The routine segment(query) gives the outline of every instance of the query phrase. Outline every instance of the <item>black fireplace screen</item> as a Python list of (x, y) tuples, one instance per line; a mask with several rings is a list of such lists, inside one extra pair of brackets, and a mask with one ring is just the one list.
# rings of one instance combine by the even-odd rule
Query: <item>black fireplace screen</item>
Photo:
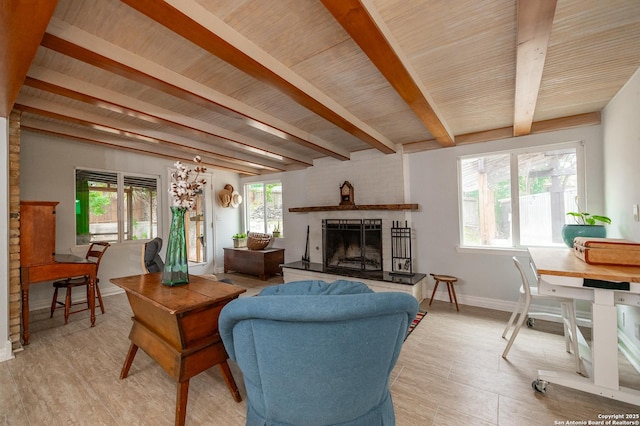
[(366, 271), (382, 271), (383, 266), (382, 257), (382, 219), (323, 219), (323, 259), (325, 267), (336, 269), (350, 269)]

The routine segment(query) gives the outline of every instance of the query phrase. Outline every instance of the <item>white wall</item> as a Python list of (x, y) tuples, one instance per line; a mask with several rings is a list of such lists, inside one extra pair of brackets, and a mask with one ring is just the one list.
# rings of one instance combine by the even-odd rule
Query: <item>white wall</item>
[[(505, 150), (513, 147), (532, 146), (580, 140), (585, 142), (587, 210), (604, 212), (614, 220), (609, 234), (640, 241), (640, 225), (631, 219), (631, 204), (640, 203), (639, 172), (635, 163), (640, 156), (640, 77), (637, 72), (603, 112), (603, 125), (555, 132), (405, 155), (397, 162), (395, 156), (383, 156), (402, 171), (380, 168), (380, 154), (354, 153), (354, 161), (342, 162), (325, 158), (309, 169), (268, 176), (269, 180), (279, 178), (283, 184), (285, 210), (282, 237), (273, 244), (285, 248), (285, 261), (299, 260), (304, 253), (307, 226), (312, 215), (287, 212), (285, 208), (315, 205), (321, 202), (337, 204), (337, 185), (348, 179), (356, 186), (356, 203), (419, 203), (421, 211), (405, 214), (413, 228), (416, 270), (426, 273), (433, 272), (455, 274), (461, 279), (456, 288), (461, 303), (509, 310), (517, 297), (519, 279), (510, 259), (514, 251), (459, 250), (457, 163), (457, 156)], [(75, 246), (74, 201), (74, 166), (160, 175), (166, 192), (167, 170), (173, 163), (169, 161), (29, 132), (22, 131), (21, 164), (21, 197), (26, 200), (58, 200), (57, 251), (83, 253), (85, 248)], [(222, 208), (214, 201), (217, 193), (228, 182), (241, 192), (241, 183), (266, 179), (261, 177), (240, 180), (236, 174), (215, 170), (212, 181), (215, 267), (220, 270), (223, 264), (223, 247), (230, 246), (231, 236), (242, 229), (240, 209)], [(101, 288), (108, 287), (108, 278), (139, 273), (140, 243), (132, 242), (112, 246), (101, 267)], [(8, 260), (8, 201), (0, 200), (0, 218), (6, 225), (0, 229), (0, 256)], [(51, 286), (43, 284), (32, 287), (30, 304), (34, 310), (50, 304)], [(636, 309), (625, 308), (628, 317), (625, 332), (639, 344), (640, 316)], [(0, 303), (8, 314), (8, 265), (0, 261)], [(8, 145), (8, 122), (0, 117), (0, 163), (7, 165)], [(0, 316), (0, 358), (10, 350), (7, 315)], [(380, 190), (388, 187), (402, 175), (401, 188), (394, 197)], [(0, 184), (8, 195), (8, 172), (0, 178)], [(162, 207), (168, 232), (168, 208), (166, 201)], [(312, 253), (320, 249), (311, 244)], [(604, 201), (606, 173), (606, 207)]]
[(605, 160), (604, 164), (606, 205), (607, 216), (611, 217), (617, 237), (621, 237), (640, 242), (640, 222), (633, 221), (632, 208), (633, 204), (640, 204), (640, 169), (639, 164), (640, 152), (640, 80), (640, 68), (603, 111), (604, 145)]
[[(510, 259), (514, 252), (461, 251), (457, 249), (459, 242), (457, 186), (457, 159), (459, 155), (504, 150), (516, 144), (513, 139), (429, 151), (407, 155), (383, 155), (372, 150), (353, 154), (352, 161), (322, 159), (309, 169), (267, 176), (269, 180), (281, 178), (285, 208), (313, 205), (337, 205), (339, 201), (339, 185), (347, 179), (355, 186), (356, 204), (419, 203), (420, 211), (393, 213), (396, 217), (384, 217), (386, 221), (407, 219), (414, 231), (413, 247), (416, 271), (424, 273), (432, 272), (453, 274), (459, 277), (457, 292), (463, 303), (509, 310), (517, 297), (518, 277)], [(25, 200), (59, 200), (56, 238), (57, 252), (82, 255), (87, 248), (75, 246), (74, 201), (74, 166), (160, 175), (164, 192), (167, 185), (167, 169), (173, 165), (170, 161), (25, 131), (22, 135), (21, 160), (21, 197)], [(588, 209), (602, 211), (602, 157), (601, 126), (582, 128), (517, 138), (517, 147), (583, 140), (585, 144), (589, 179), (587, 183)], [(215, 200), (215, 194), (229, 182), (241, 192), (241, 184), (265, 178), (255, 177), (240, 180), (236, 174), (217, 171), (213, 172), (213, 192), (215, 271), (220, 271), (223, 264), (223, 247), (231, 246), (231, 236), (241, 230), (241, 209), (221, 208)], [(307, 224), (311, 227), (310, 252), (313, 261), (321, 261), (321, 237), (320, 220), (325, 214), (304, 214), (284, 212), (283, 237), (275, 242), (274, 246), (285, 248), (285, 260), (289, 262), (301, 259), (305, 249)], [(130, 242), (115, 245), (104, 258), (100, 273), (101, 287), (105, 293), (118, 290), (108, 283), (109, 278), (139, 273), (140, 243)], [(50, 303), (51, 287), (44, 284), (33, 287), (30, 297), (32, 309), (38, 309)], [(214, 272), (214, 265), (208, 264), (205, 268), (191, 269), (192, 273)], [(165, 198), (161, 209), (167, 213), (164, 233), (168, 232), (168, 206)]]
[[(500, 151), (512, 148), (578, 141), (584, 141), (588, 176), (586, 186), (588, 208), (594, 211), (603, 211), (602, 134), (601, 125), (533, 135), (518, 138), (430, 151), (406, 155), (384, 155), (372, 150), (353, 154), (350, 162), (326, 158), (315, 162), (313, 167), (298, 172), (281, 174), (286, 207), (337, 205), (339, 201), (338, 186), (347, 179), (355, 186), (355, 204), (419, 203), (419, 212), (402, 212), (399, 216), (385, 220), (408, 220), (413, 232), (414, 271), (424, 273), (455, 274), (459, 279), (456, 290), (461, 303), (511, 311), (518, 294), (520, 279), (511, 259), (513, 255), (526, 256), (526, 252), (514, 250), (459, 250), (458, 186), (457, 160), (460, 155)], [(307, 224), (311, 229), (310, 248), (312, 261), (322, 263), (320, 219), (334, 214), (329, 212), (315, 213), (291, 213), (284, 211), (284, 238), (277, 243), (285, 248), (286, 262), (299, 260), (303, 254)], [(360, 211), (335, 213), (343, 217), (366, 214)], [(243, 183), (262, 178), (255, 177), (248, 179), (241, 179)], [(390, 251), (388, 247), (382, 255), (388, 259)], [(374, 216), (385, 215), (380, 211), (369, 213)], [(446, 298), (445, 291), (436, 297)]]
[[(589, 210), (604, 212), (602, 152), (602, 126), (592, 126), (479, 144), (473, 144), (406, 155), (383, 155), (372, 150), (353, 154), (352, 160), (344, 162), (332, 159), (321, 159), (308, 169), (268, 176), (269, 180), (278, 179), (282, 180), (285, 209), (282, 238), (275, 241), (274, 246), (285, 248), (285, 262), (300, 260), (304, 253), (307, 225), (311, 227), (310, 253), (314, 261), (321, 260), (321, 240), (318, 214), (289, 213), (286, 208), (316, 205), (338, 205), (338, 186), (347, 179), (355, 186), (356, 204), (419, 203), (420, 211), (401, 214), (400, 220), (407, 219), (414, 231), (413, 248), (416, 271), (424, 273), (436, 272), (459, 276), (457, 291), (461, 303), (510, 310), (518, 296), (519, 278), (510, 258), (513, 254), (526, 255), (512, 250), (501, 251), (459, 250), (457, 160), (460, 155), (500, 151), (514, 147), (533, 146), (574, 141), (584, 141), (588, 179), (586, 187)], [(168, 168), (172, 166), (171, 161), (90, 145), (25, 131), (22, 135), (22, 162), (21, 183), (22, 199), (41, 200), (58, 200), (57, 251), (82, 254), (86, 248), (74, 246), (74, 166), (160, 175), (165, 192)], [(240, 179), (236, 174), (214, 171), (213, 176), (213, 199), (215, 238), (214, 247), (217, 272), (223, 265), (223, 247), (231, 246), (231, 236), (242, 229), (240, 209), (222, 208), (214, 201), (219, 190), (228, 182), (241, 192), (243, 183), (266, 179), (262, 176)], [(110, 251), (101, 268), (101, 288), (107, 292), (117, 290), (108, 284), (108, 278), (139, 273), (140, 242), (117, 244)], [(43, 284), (32, 288), (31, 305), (33, 309), (46, 306), (50, 302), (51, 287)], [(162, 209), (167, 211), (165, 232), (168, 232), (168, 208), (166, 200)]]
[(457, 161), (459, 156), (501, 151), (509, 149), (577, 141), (584, 141), (587, 176), (586, 189), (588, 208), (592, 211), (603, 211), (602, 158), (602, 142), (601, 125), (544, 133), (479, 144), (469, 144), (452, 148), (421, 152), (409, 156), (412, 201), (421, 204), (421, 210), (412, 214), (413, 224), (417, 236), (416, 261), (421, 272), (451, 274), (460, 278), (455, 290), (463, 303), (508, 310), (512, 306), (502, 302), (517, 300), (520, 279), (511, 259), (514, 254), (527, 255), (513, 250), (458, 249), (460, 244), (459, 227)]
[[(164, 239), (163, 258), (168, 237), (170, 217), (168, 194), (168, 170), (174, 166), (172, 161), (153, 156), (147, 156), (22, 130), (21, 136), (21, 166), (20, 187), (22, 200), (59, 201), (56, 211), (56, 253), (72, 253), (83, 257), (88, 246), (75, 246), (75, 168), (79, 167), (156, 175), (160, 177), (159, 235)], [(214, 268), (223, 265), (223, 247), (229, 246), (230, 237), (239, 227), (239, 209), (221, 208), (215, 200), (217, 192), (230, 182), (235, 188), (238, 184), (238, 174), (208, 169), (211, 174), (209, 208), (213, 213), (209, 222), (213, 227), (213, 257), (207, 264), (190, 267), (189, 273), (212, 273)], [(110, 278), (137, 274), (141, 273), (141, 242), (131, 241), (112, 245), (102, 261), (99, 273), (102, 294), (121, 291), (108, 282)], [(53, 290), (47, 282), (30, 287), (30, 306), (31, 310), (50, 306)]]
[(285, 209), (282, 226), (282, 236), (272, 243), (272, 247), (285, 248), (285, 261), (287, 263), (300, 260), (305, 250), (307, 218), (303, 215), (288, 213), (288, 208), (306, 205), (307, 201), (307, 191), (306, 186), (307, 174), (307, 170), (300, 170), (291, 172), (272, 174), (265, 176), (258, 176), (242, 178), (238, 188), (235, 188), (242, 193), (242, 185), (252, 182), (268, 180), (281, 180), (283, 188), (283, 204)]
[(0, 117), (0, 170), (5, 170), (5, 173), (0, 173), (0, 187), (5, 189), (1, 191), (0, 202), (0, 220), (3, 224), (0, 228), (0, 259), (5, 260), (0, 262), (0, 311), (6, 314), (0, 314), (0, 362), (13, 358), (11, 342), (9, 336), (9, 240), (9, 159), (9, 122), (6, 118)]
[[(640, 171), (639, 165), (640, 153), (640, 105), (640, 68), (603, 111), (604, 143), (605, 160), (604, 164), (605, 178), (606, 213), (612, 220), (614, 236), (640, 242), (640, 222), (633, 221), (632, 204), (640, 204)], [(640, 358), (640, 308), (620, 305), (618, 309), (618, 326), (622, 333), (621, 337), (632, 352), (635, 358)]]
[[(339, 219), (367, 218), (372, 219), (383, 219), (383, 236), (390, 235), (390, 228), (393, 220), (403, 221), (408, 218), (408, 213), (401, 211), (354, 211), (295, 213), (288, 212), (288, 208), (295, 207), (322, 206), (337, 206), (340, 201), (340, 187), (344, 181), (349, 181), (354, 187), (355, 203), (360, 205), (367, 204), (393, 204), (410, 203), (405, 197), (404, 163), (402, 154), (386, 155), (374, 150), (352, 153), (350, 161), (342, 161), (331, 158), (324, 158), (314, 161), (314, 166), (304, 170), (260, 177), (242, 178), (242, 183), (264, 180), (280, 179), (283, 185), (283, 195), (285, 209), (283, 223), (283, 237), (275, 242), (273, 246), (285, 248), (285, 262), (299, 261), (305, 253), (308, 225), (309, 229), (309, 257), (312, 262), (322, 263), (322, 219), (328, 218)], [(391, 245), (390, 238), (383, 238), (383, 265), (385, 270), (391, 270)]]

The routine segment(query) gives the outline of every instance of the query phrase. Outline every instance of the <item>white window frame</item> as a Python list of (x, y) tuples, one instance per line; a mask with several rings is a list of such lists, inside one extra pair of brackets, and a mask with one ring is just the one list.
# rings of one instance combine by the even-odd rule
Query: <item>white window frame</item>
[[(459, 226), (459, 233), (460, 249), (505, 251), (525, 249), (528, 247), (520, 243), (520, 214), (518, 171), (518, 155), (572, 148), (576, 148), (576, 172), (577, 192), (580, 199), (585, 200), (586, 189), (585, 150), (583, 141), (568, 142), (534, 146), (509, 150), (505, 150), (471, 154), (459, 156), (457, 161)], [(512, 244), (508, 246), (490, 245), (465, 245), (464, 238), (463, 195), (462, 168), (462, 161), (466, 159), (505, 154), (510, 155), (510, 197), (512, 214), (511, 227)]]
[[(156, 198), (157, 206), (156, 215), (157, 221), (156, 236), (162, 235), (163, 227), (162, 225), (164, 216), (161, 211), (162, 189), (161, 180), (159, 175), (144, 174), (126, 171), (122, 171), (102, 169), (91, 167), (75, 167), (73, 176), (74, 199), (77, 199), (76, 185), (77, 179), (77, 172), (82, 170), (90, 172), (104, 173), (108, 173), (116, 175), (116, 187), (117, 203), (116, 207), (117, 213), (117, 241), (110, 242), (113, 244), (132, 243), (142, 240), (124, 239), (125, 230), (124, 225), (124, 218), (126, 214), (124, 202), (124, 180), (125, 176), (130, 177), (138, 177), (150, 179), (155, 179), (156, 183)], [(74, 240), (77, 246), (77, 228), (74, 217)]]
[[(273, 179), (275, 180), (257, 181), (247, 182), (243, 184), (243, 198), (246, 202), (243, 202), (243, 214), (244, 226), (245, 232), (249, 232), (249, 222), (250, 224), (249, 215), (249, 198), (247, 188), (248, 186), (257, 184), (261, 184), (265, 187), (265, 191), (263, 191), (263, 206), (267, 206), (267, 194), (266, 187), (267, 185), (277, 183), (282, 187), (284, 192), (283, 184), (281, 179)], [(266, 211), (265, 214), (265, 219), (263, 225), (264, 230), (261, 232), (266, 233), (271, 233), (272, 230), (268, 230), (267, 228)], [(281, 212), (283, 221), (284, 219), (284, 208)], [(281, 229), (283, 229), (283, 224), (281, 224)]]

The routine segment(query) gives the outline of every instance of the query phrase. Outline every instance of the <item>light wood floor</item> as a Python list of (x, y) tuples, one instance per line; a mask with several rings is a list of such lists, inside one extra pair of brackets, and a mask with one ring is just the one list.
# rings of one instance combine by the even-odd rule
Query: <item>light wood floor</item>
[[(429, 313), (407, 340), (391, 379), (391, 387), (398, 426), (435, 425), (554, 425), (558, 422), (598, 420), (598, 414), (639, 413), (639, 407), (550, 384), (546, 394), (535, 393), (530, 386), (538, 368), (572, 370), (571, 356), (565, 353), (560, 325), (538, 321), (535, 328), (522, 330), (511, 351), (508, 362), (500, 357), (506, 341), (500, 335), (509, 314), (464, 305), (458, 314), (452, 304), (436, 301), (430, 307), (427, 300), (421, 304)], [(174, 418), (176, 385), (144, 352), (139, 351), (127, 379), (119, 380), (120, 370), (128, 348), (131, 311), (125, 295), (105, 297), (106, 315), (97, 314), (96, 327), (89, 328), (88, 312), (72, 315), (68, 325), (63, 325), (62, 310), (50, 320), (48, 310), (34, 312), (31, 318), (31, 343), (13, 359), (0, 364), (0, 425), (172, 425)], [(234, 402), (217, 367), (213, 368), (191, 379), (187, 412), (187, 425), (244, 425), (246, 404)], [(226, 274), (238, 285), (248, 288), (247, 296), (257, 293), (262, 286), (281, 282), (281, 277), (272, 278), (266, 283), (244, 275)], [(621, 358), (621, 380), (625, 386), (640, 389), (640, 376)], [(246, 395), (241, 373), (234, 363), (229, 363), (244, 399)]]

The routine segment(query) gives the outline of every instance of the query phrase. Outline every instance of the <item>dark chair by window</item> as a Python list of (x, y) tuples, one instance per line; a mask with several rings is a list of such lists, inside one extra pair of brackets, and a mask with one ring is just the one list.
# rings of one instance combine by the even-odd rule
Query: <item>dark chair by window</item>
[[(70, 314), (81, 312), (89, 309), (89, 285), (90, 281), (89, 276), (82, 276), (67, 278), (53, 283), (54, 289), (53, 300), (52, 300), (50, 317), (53, 317), (54, 312), (58, 304), (64, 306), (64, 312), (65, 324), (68, 324), (68, 319)], [(99, 268), (100, 263), (103, 256), (110, 244), (106, 242), (93, 242), (89, 248), (85, 257), (88, 260), (96, 263), (96, 275)], [(86, 286), (87, 300), (75, 303), (72, 302), (72, 287)], [(96, 276), (95, 289), (95, 293), (97, 297), (99, 306), (102, 314), (106, 313), (104, 307), (98, 283), (100, 281)], [(64, 303), (57, 301), (58, 290), (62, 288), (66, 289), (65, 299)], [(86, 308), (71, 311), (71, 307), (77, 305), (86, 304)]]
[(157, 237), (143, 245), (142, 250), (142, 267), (143, 273), (162, 272), (164, 269), (164, 263), (161, 258), (159, 254), (162, 247), (163, 242), (161, 238)]

